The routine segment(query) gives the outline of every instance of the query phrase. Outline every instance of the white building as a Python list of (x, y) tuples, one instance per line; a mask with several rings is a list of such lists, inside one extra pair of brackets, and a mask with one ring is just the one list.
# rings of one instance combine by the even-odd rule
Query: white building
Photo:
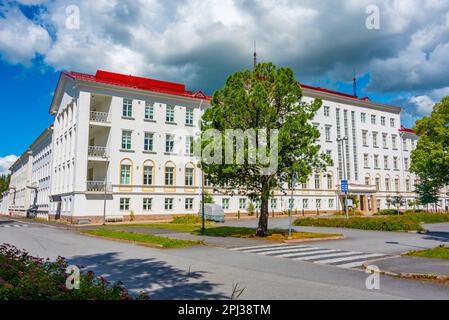
[(9, 192), (5, 193), (2, 202), (2, 208), (1, 213), (22, 216), (27, 216), (30, 212), (35, 216), (47, 218), (48, 214), (49, 198), (51, 179), (52, 141), (53, 126), (50, 126), (37, 138), (29, 148), (10, 168), (11, 176)]
[[(50, 187), (50, 217), (63, 219), (75, 223), (82, 221), (101, 222), (105, 211), (107, 219), (129, 220), (162, 219), (174, 214), (198, 213), (200, 206), (201, 174), (191, 148), (193, 139), (199, 135), (198, 123), (204, 110), (210, 106), (210, 98), (200, 92), (186, 92), (185, 85), (99, 71), (94, 75), (75, 73), (63, 73), (58, 83), (50, 111), (55, 117), (52, 147), (41, 151), (47, 156), (51, 154), (51, 170), (48, 174), (49, 162), (48, 157), (33, 166), (26, 166), (26, 155), (22, 156), (12, 168), (14, 172), (24, 171), (15, 175), (12, 185), (16, 188), (14, 209), (30, 207), (31, 191), (24, 188), (30, 180), (41, 183), (37, 203), (41, 211), (45, 211), (47, 192)], [(416, 197), (413, 191), (415, 177), (408, 170), (410, 163), (410, 153), (416, 145), (417, 137), (412, 131), (401, 126), (401, 108), (372, 102), (367, 98), (360, 99), (354, 96), (303, 85), (304, 101), (321, 98), (324, 104), (312, 123), (321, 131), (320, 146), (333, 158), (334, 164), (326, 173), (312, 176), (308, 183), (297, 187), (292, 203), (290, 195), (279, 194), (270, 202), (270, 210), (277, 212), (285, 211), (291, 206), (296, 210), (307, 213), (342, 211), (342, 196), (338, 182), (346, 177), (350, 184), (350, 192), (358, 198), (362, 212), (369, 214), (388, 207), (388, 200), (400, 194), (410, 201)], [(216, 203), (222, 205), (227, 214), (245, 213), (250, 201), (244, 197), (221, 194), (208, 185)], [(38, 178), (37, 168), (41, 168), (48, 179)], [(442, 195), (442, 206), (449, 204), (447, 196)], [(18, 196), (19, 191), (29, 193), (23, 198)], [(340, 144), (336, 139), (348, 138)]]

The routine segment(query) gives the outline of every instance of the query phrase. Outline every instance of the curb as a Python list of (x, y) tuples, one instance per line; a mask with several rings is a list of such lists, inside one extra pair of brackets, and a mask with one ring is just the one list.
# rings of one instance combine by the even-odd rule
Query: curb
[(313, 242), (328, 241), (337, 240), (341, 240), (347, 238), (344, 236), (338, 236), (334, 237), (319, 238), (303, 239), (299, 239), (285, 240), (281, 242), (289, 244), (300, 243), (306, 243)]
[(376, 261), (380, 261), (389, 259), (394, 258), (400, 256), (394, 256), (382, 259), (369, 261), (364, 263), (363, 267), (365, 271), (373, 273), (380, 273), (380, 274), (394, 277), (399, 278), (414, 280), (429, 281), (433, 281), (449, 285), (449, 275), (425, 274), (419, 273), (396, 272), (384, 270), (376, 270), (372, 268)]
[(152, 244), (147, 243), (139, 242), (128, 240), (111, 238), (93, 235), (81, 233), (78, 233), (83, 236), (99, 239), (102, 239), (116, 242), (125, 243), (140, 246), (157, 249), (164, 249), (164, 247), (162, 245)]

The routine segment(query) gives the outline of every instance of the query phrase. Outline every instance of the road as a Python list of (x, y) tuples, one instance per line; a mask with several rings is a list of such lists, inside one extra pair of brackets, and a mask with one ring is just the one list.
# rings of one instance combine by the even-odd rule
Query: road
[[(449, 299), (449, 291), (447, 286), (423, 282), (399, 279), (382, 276), (380, 280), (380, 290), (367, 290), (365, 283), (368, 275), (361, 271), (311, 263), (214, 247), (195, 247), (173, 250), (160, 250), (82, 236), (72, 231), (40, 224), (16, 222), (0, 218), (0, 243), (8, 243), (27, 250), (33, 255), (53, 259), (60, 255), (66, 257), (70, 263), (84, 266), (86, 270), (91, 270), (113, 281), (122, 280), (127, 288), (132, 292), (147, 291), (153, 299), (229, 299), (235, 285), (245, 289), (240, 299), (358, 299)], [(338, 242), (327, 242), (326, 248)]]

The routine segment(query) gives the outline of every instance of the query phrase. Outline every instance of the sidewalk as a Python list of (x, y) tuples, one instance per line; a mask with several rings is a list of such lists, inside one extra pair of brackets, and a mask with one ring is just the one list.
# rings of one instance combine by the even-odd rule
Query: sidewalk
[(364, 268), (366, 269), (370, 266), (375, 266), (379, 268), (381, 273), (389, 275), (410, 278), (415, 278), (422, 277), (425, 275), (442, 280), (449, 280), (449, 260), (417, 257), (404, 257), (396, 257), (383, 260), (373, 261), (364, 264)]

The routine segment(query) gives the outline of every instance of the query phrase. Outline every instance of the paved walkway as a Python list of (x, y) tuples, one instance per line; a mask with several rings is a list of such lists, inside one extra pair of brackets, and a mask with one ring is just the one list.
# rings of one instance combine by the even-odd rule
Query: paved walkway
[[(399, 275), (404, 274), (416, 274), (442, 276), (449, 277), (449, 260), (441, 259), (426, 258), (416, 257), (397, 257), (389, 259), (381, 260), (372, 262), (371, 265), (375, 265), (377, 267), (383, 272)], [(369, 264), (365, 264), (366, 268)]]

